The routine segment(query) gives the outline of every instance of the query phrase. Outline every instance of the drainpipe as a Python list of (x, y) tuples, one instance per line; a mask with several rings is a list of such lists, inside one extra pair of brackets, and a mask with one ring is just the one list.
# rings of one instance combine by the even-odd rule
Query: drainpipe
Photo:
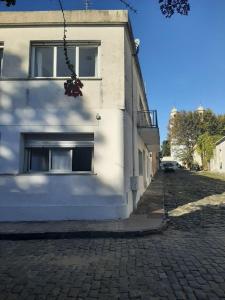
[(134, 113), (134, 77), (134, 72), (133, 68), (134, 58), (136, 54), (136, 53), (131, 55), (131, 68), (132, 82), (131, 80), (132, 88), (132, 155), (133, 167), (131, 181), (132, 198), (133, 204), (133, 210), (136, 209), (137, 205), (136, 200), (137, 196), (138, 184), (138, 180), (139, 180), (138, 176), (135, 176), (135, 127), (134, 120), (135, 122)]

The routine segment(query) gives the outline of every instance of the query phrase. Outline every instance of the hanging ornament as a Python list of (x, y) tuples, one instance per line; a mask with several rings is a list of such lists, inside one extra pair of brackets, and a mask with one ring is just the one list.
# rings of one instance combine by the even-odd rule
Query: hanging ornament
[(74, 78), (76, 79), (69, 79), (64, 83), (65, 95), (70, 96), (76, 97), (81, 96), (83, 96), (81, 89), (82, 89), (83, 85), (79, 78)]

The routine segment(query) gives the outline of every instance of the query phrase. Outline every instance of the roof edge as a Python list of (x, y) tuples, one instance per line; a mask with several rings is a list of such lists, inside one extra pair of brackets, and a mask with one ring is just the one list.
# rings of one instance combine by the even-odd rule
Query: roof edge
[[(63, 25), (63, 16), (61, 10), (56, 11), (28, 11), (4, 12), (0, 12), (0, 26), (33, 26), (56, 25)], [(64, 12), (66, 20), (67, 25), (92, 24), (123, 24), (129, 22), (128, 14), (128, 10), (66, 10)]]

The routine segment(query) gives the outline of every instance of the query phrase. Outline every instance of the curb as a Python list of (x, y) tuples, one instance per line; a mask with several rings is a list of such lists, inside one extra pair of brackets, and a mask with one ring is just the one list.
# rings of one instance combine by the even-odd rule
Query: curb
[(166, 230), (168, 226), (168, 221), (166, 218), (162, 223), (162, 225), (157, 228), (143, 230), (123, 231), (88, 231), (54, 232), (47, 232), (25, 233), (0, 233), (0, 240), (10, 240), (14, 241), (19, 240), (56, 240), (60, 239), (93, 238), (131, 238), (142, 237), (147, 236), (153, 234), (162, 234), (164, 230)]

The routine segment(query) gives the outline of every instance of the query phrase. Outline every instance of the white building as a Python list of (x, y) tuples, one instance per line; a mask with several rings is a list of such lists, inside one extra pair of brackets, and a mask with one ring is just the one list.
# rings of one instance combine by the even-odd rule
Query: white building
[(84, 86), (82, 90), (83, 96), (75, 98), (64, 95), (64, 82), (69, 76), (63, 52), (63, 19), (60, 11), (49, 12), (0, 12), (0, 65), (1, 69), (0, 92), (0, 221), (83, 219), (115, 219), (128, 217), (133, 210), (149, 183), (156, 167), (153, 163), (159, 150), (159, 133), (155, 110), (150, 114), (132, 32), (127, 11), (66, 11), (68, 51), (71, 62), (75, 65), (76, 71)]
[(222, 138), (216, 142), (216, 147), (215, 147), (212, 159), (210, 161), (209, 168), (211, 171), (220, 172), (225, 172), (225, 137)]

